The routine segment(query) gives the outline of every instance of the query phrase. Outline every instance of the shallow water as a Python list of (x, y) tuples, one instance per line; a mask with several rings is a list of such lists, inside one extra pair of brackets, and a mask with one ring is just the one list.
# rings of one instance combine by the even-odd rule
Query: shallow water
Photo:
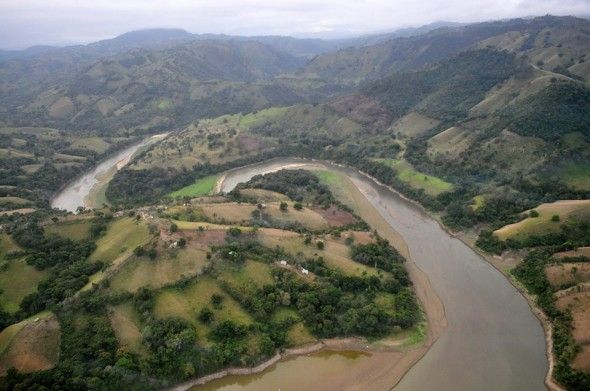
[(194, 388), (194, 390), (205, 391), (213, 390), (222, 391), (249, 391), (268, 390), (295, 391), (319, 389), (329, 389), (329, 379), (343, 371), (350, 370), (353, 366), (357, 365), (359, 360), (370, 357), (370, 354), (350, 351), (322, 351), (308, 355), (292, 357), (281, 361), (258, 374), (230, 376)]
[[(452, 237), (434, 220), (412, 203), (354, 170), (325, 163), (313, 162), (313, 166), (324, 164), (326, 168), (347, 174), (389, 224), (402, 235), (409, 248), (412, 259), (428, 276), (434, 288), (444, 304), (448, 325), (439, 339), (423, 358), (404, 377), (395, 390), (540, 390), (545, 388), (544, 379), (547, 369), (544, 334), (541, 325), (522, 296), (501, 274), (461, 241)], [(194, 389), (212, 390), (217, 389), (277, 390), (283, 383), (277, 372), (289, 379), (289, 388), (308, 390), (322, 389), (309, 384), (309, 378), (329, 376), (333, 368), (332, 364), (324, 366), (313, 355), (296, 358), (298, 367), (294, 371), (291, 359), (281, 362), (261, 374), (240, 377), (247, 387), (237, 388), (241, 383), (225, 383), (223, 379)], [(227, 174), (222, 190), (229, 191), (237, 183), (246, 181), (254, 175), (277, 170), (285, 166), (300, 167), (310, 163), (300, 159), (280, 159), (234, 170)], [(361, 356), (346, 364), (359, 365), (365, 357)], [(347, 366), (341, 366), (339, 370), (346, 370)]]
[(72, 182), (63, 189), (52, 199), (51, 204), (52, 208), (63, 209), (68, 211), (75, 212), (79, 206), (88, 207), (99, 207), (102, 205), (93, 205), (89, 196), (93, 193), (99, 193), (101, 185), (106, 186), (118, 168), (117, 165), (122, 166), (141, 148), (146, 146), (165, 135), (158, 135), (149, 137), (138, 143), (124, 149), (118, 152), (114, 155), (104, 160), (93, 169)]
[[(540, 390), (545, 388), (543, 380), (547, 370), (544, 335), (539, 321), (535, 318), (523, 297), (502, 275), (466, 245), (448, 234), (431, 218), (412, 203), (354, 170), (325, 163), (311, 162), (299, 159), (278, 159), (233, 170), (227, 173), (222, 189), (229, 192), (237, 183), (249, 180), (254, 175), (275, 171), (284, 167), (323, 167), (346, 174), (356, 185), (389, 224), (402, 235), (408, 246), (413, 261), (426, 273), (444, 305), (449, 325), (431, 349), (404, 377), (395, 390)], [(291, 358), (280, 362), (260, 374), (228, 377), (195, 388), (195, 390), (330, 390), (330, 378), (367, 364), (374, 357), (365, 354), (329, 351)], [(97, 190), (96, 184), (120, 162), (132, 156), (148, 139), (117, 154), (71, 184), (54, 198), (51, 206), (73, 211), (88, 202), (88, 196)]]

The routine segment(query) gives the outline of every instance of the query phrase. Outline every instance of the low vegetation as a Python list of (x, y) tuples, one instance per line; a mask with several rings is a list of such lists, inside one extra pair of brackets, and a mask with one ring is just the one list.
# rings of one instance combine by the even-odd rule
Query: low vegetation
[[(353, 336), (374, 339), (400, 334), (400, 340), (422, 320), (403, 258), (387, 241), (368, 231), (365, 223), (337, 201), (329, 189), (312, 173), (300, 170), (279, 172), (254, 178), (225, 197), (187, 199), (165, 206), (147, 207), (115, 217), (106, 212), (86, 213), (63, 221), (58, 218), (39, 221), (32, 216), (14, 224), (3, 238), (5, 252), (19, 250), (21, 259), (41, 271), (46, 278), (39, 283), (37, 290), (23, 298), (18, 311), (3, 314), (4, 325), (12, 324), (0, 336), (6, 348), (0, 357), (8, 381), (26, 388), (75, 386), (91, 382), (99, 388), (110, 388), (114, 383), (147, 389), (160, 388), (230, 366), (252, 366), (284, 349), (326, 338)], [(51, 327), (36, 339), (26, 330), (46, 315), (34, 315), (47, 308), (53, 311)], [(78, 224), (87, 232), (74, 240), (64, 237), (66, 232)], [(38, 361), (37, 368), (14, 357), (17, 351)], [(27, 331), (26, 341), (51, 340), (31, 346), (14, 343)], [(36, 283), (27, 281), (30, 290)]]

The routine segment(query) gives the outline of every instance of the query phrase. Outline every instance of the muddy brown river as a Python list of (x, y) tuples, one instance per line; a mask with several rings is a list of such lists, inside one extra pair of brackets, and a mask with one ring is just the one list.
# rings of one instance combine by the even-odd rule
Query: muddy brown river
[[(543, 390), (547, 366), (545, 340), (542, 328), (523, 297), (501, 274), (465, 244), (447, 233), (438, 223), (415, 205), (355, 170), (326, 163), (313, 162), (313, 166), (320, 164), (326, 168), (347, 175), (377, 211), (406, 241), (413, 261), (427, 276), (443, 303), (448, 324), (437, 341), (420, 361), (410, 369), (397, 385), (394, 390), (420, 391), (425, 390)], [(323, 352), (286, 359), (255, 375), (231, 376), (199, 386), (193, 390), (283, 390), (330, 390), (330, 377), (361, 365), (370, 355), (351, 352)], [(94, 206), (85, 204), (101, 171), (111, 169), (122, 159), (120, 155), (110, 160), (111, 167), (98, 168), (69, 186), (56, 197), (51, 205), (74, 211), (79, 205)], [(229, 171), (222, 185), (222, 191), (230, 191), (237, 183), (246, 181), (255, 175), (278, 170), (284, 167), (309, 167), (311, 162), (299, 159), (278, 159)]]
[[(522, 295), (495, 269), (465, 244), (447, 233), (437, 222), (412, 203), (355, 170), (321, 162), (327, 169), (346, 174), (382, 216), (406, 241), (413, 261), (425, 272), (444, 305), (448, 326), (430, 350), (399, 382), (394, 390), (545, 390), (544, 378), (548, 368), (544, 334), (538, 319), (534, 316)], [(362, 355), (344, 360), (339, 352), (324, 352), (282, 361), (260, 374), (221, 379), (194, 390), (315, 390), (314, 384), (322, 384), (321, 379), (336, 370), (345, 371), (366, 358)], [(227, 174), (222, 187), (223, 192), (231, 190), (237, 183), (247, 181), (254, 175), (275, 171), (284, 167), (303, 168), (311, 164), (307, 161), (298, 159), (281, 159), (232, 170)]]

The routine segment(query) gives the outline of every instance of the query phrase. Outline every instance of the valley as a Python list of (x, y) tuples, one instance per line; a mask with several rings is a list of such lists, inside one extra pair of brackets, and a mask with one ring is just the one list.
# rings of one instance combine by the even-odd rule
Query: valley
[[(174, 32), (124, 36), (83, 47), (1, 60), (0, 161), (0, 380), (1, 389), (148, 389), (205, 390), (392, 389), (584, 390), (590, 387), (589, 302), (590, 190), (590, 75), (586, 60), (590, 47), (590, 21), (581, 18), (546, 16), (443, 27), (408, 35), (339, 42), (258, 37), (244, 38), (201, 37)], [(126, 45), (127, 39), (144, 35), (148, 43)]]

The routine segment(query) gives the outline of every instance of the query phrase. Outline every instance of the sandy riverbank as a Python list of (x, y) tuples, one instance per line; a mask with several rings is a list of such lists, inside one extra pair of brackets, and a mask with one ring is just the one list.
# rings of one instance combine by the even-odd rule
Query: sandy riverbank
[(460, 240), (485, 260), (502, 274), (517, 290), (526, 300), (532, 312), (539, 321), (544, 331), (546, 346), (546, 355), (548, 363), (548, 370), (545, 379), (545, 385), (551, 391), (566, 391), (563, 387), (554, 381), (553, 374), (555, 366), (555, 358), (553, 354), (553, 328), (551, 323), (542, 310), (536, 305), (534, 297), (529, 294), (524, 287), (512, 278), (506, 268), (506, 264), (496, 257), (481, 251), (475, 244), (476, 238), (471, 235), (464, 233), (452, 231), (442, 223), (440, 216), (432, 213), (425, 208), (418, 202), (407, 197), (394, 188), (384, 184), (377, 179), (365, 173), (358, 171), (363, 175), (369, 178), (384, 187), (397, 194), (402, 198), (415, 205), (434, 219), (439, 225), (444, 230), (450, 235)]
[[(428, 326), (426, 336), (420, 344), (407, 348), (402, 347), (403, 341), (382, 340), (371, 344), (364, 339), (354, 338), (323, 340), (315, 344), (287, 350), (252, 368), (229, 368), (176, 386), (171, 390), (182, 391), (228, 376), (239, 375), (250, 375), (262, 372), (288, 357), (310, 354), (321, 350), (342, 351), (354, 351), (369, 352), (370, 356), (359, 361), (352, 370), (331, 377), (326, 384), (316, 384), (314, 389), (332, 389), (361, 390), (369, 388), (375, 390), (389, 390), (397, 384), (409, 369), (421, 359), (435, 342), (447, 325), (443, 304), (433, 288), (426, 274), (413, 262), (407, 245), (401, 235), (393, 229), (370, 203), (355, 184), (348, 178), (343, 176), (341, 185), (347, 194), (348, 201), (355, 212), (383, 237), (391, 242), (407, 260), (406, 267), (413, 282), (416, 295), (422, 306)], [(226, 175), (221, 175), (215, 186), (216, 193), (222, 190)], [(312, 164), (293, 164), (288, 168), (298, 168), (308, 166), (323, 167)]]

